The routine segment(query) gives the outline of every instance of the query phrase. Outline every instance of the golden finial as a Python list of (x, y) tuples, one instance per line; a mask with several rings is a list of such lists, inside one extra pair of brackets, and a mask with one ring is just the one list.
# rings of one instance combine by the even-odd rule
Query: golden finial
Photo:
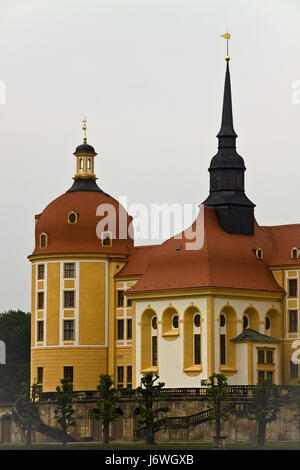
[(87, 137), (86, 133), (87, 127), (86, 123), (87, 123), (86, 117), (85, 117), (82, 122), (83, 124), (82, 130), (84, 131), (84, 135), (83, 138), (85, 144), (87, 141)]
[(228, 54), (228, 41), (231, 37), (231, 35), (228, 31), (228, 30), (227, 28), (227, 33), (226, 33), (220, 36), (223, 37), (226, 39), (227, 43), (227, 55), (225, 59), (227, 61), (228, 61), (230, 60), (230, 56)]

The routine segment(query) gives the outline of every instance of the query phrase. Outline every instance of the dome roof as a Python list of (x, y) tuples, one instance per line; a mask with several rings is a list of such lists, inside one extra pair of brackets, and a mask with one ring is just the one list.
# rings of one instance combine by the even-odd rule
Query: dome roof
[[(112, 197), (102, 192), (92, 191), (76, 191), (66, 193), (57, 198), (46, 207), (43, 212), (36, 217), (37, 221), (35, 231), (35, 248), (32, 255), (71, 253), (103, 253), (128, 254), (133, 245), (133, 239), (128, 237), (128, 226), (132, 219), (121, 205)], [(117, 233), (112, 235), (112, 246), (102, 246), (101, 239), (101, 233), (106, 230)], [(40, 248), (40, 235), (45, 232), (48, 237), (46, 248)], [(124, 220), (125, 226), (123, 230), (127, 239), (119, 238), (119, 221)], [(68, 217), (70, 212), (74, 212), (77, 216), (75, 223), (70, 223)], [(114, 218), (112, 225), (106, 226), (109, 214)], [(100, 212), (98, 207), (105, 204)], [(96, 215), (97, 209), (101, 215)], [(102, 220), (102, 224), (98, 224)]]
[(94, 147), (86, 143), (85, 143), (78, 145), (74, 153), (75, 154), (90, 154), (97, 155), (95, 151)]

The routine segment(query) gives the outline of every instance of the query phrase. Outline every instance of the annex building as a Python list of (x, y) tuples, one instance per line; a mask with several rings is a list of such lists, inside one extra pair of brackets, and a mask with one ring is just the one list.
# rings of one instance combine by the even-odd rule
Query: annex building
[[(254, 385), (264, 378), (278, 384), (293, 385), (298, 378), (298, 365), (292, 361), (294, 341), (299, 338), (299, 272), (300, 224), (280, 226), (258, 226), (254, 216), (255, 204), (246, 197), (244, 186), (245, 162), (236, 150), (236, 135), (233, 124), (229, 61), (227, 56), (221, 129), (218, 134), (218, 149), (209, 166), (210, 191), (206, 200), (201, 204), (198, 216), (191, 228), (198, 240), (197, 249), (190, 249), (191, 240), (184, 231), (181, 238), (173, 237), (160, 245), (136, 246), (130, 234), (132, 219), (118, 202), (97, 185), (94, 167), (95, 150), (86, 140), (75, 151), (76, 169), (73, 185), (35, 217), (35, 247), (29, 258), (32, 265), (32, 291), (31, 380), (41, 384), (43, 392), (53, 392), (62, 377), (71, 376), (75, 391), (95, 390), (101, 373), (111, 373), (118, 388), (134, 388), (139, 384), (141, 375), (148, 371), (157, 372), (168, 388), (197, 387), (204, 385), (213, 372), (225, 374), (230, 385)], [(108, 205), (116, 209), (117, 218), (112, 228), (107, 226), (99, 233), (96, 228), (105, 214), (99, 215), (99, 206)]]

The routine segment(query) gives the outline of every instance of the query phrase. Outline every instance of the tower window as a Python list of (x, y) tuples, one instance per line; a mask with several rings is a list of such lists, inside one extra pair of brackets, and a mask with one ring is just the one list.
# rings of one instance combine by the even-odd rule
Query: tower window
[(64, 320), (64, 340), (73, 340), (74, 338), (74, 320)]
[(132, 339), (132, 319), (127, 319), (127, 339)]
[(122, 290), (118, 290), (118, 307), (123, 307), (124, 305), (124, 291)]
[(43, 309), (44, 307), (44, 292), (38, 292), (38, 309)]
[(64, 266), (64, 277), (67, 278), (74, 278), (75, 276), (75, 267), (74, 263), (65, 263)]
[(118, 330), (117, 335), (117, 339), (120, 340), (124, 339), (124, 320), (118, 320), (117, 323)]
[(42, 249), (47, 247), (48, 241), (48, 235), (46, 233), (42, 233), (41, 235), (40, 233), (40, 248)]
[(82, 170), (83, 168), (83, 158), (79, 158), (79, 170)]
[(73, 367), (69, 366), (65, 366), (64, 369), (64, 378), (67, 379), (67, 378), (71, 380), (72, 383), (73, 381)]
[(289, 297), (297, 297), (297, 279), (289, 279), (288, 282), (288, 287)]
[(43, 341), (44, 337), (44, 322), (42, 321), (38, 321), (37, 324), (37, 340), (39, 341)]
[(91, 165), (91, 158), (88, 158), (87, 163), (87, 169), (90, 170), (91, 170), (92, 166)]
[(107, 246), (111, 247), (112, 245), (112, 236), (111, 232), (102, 232), (101, 237), (101, 242), (102, 246)]
[(73, 291), (64, 291), (64, 307), (74, 307), (75, 303), (75, 292)]
[(127, 366), (127, 387), (128, 389), (132, 389), (132, 366)]
[(38, 384), (42, 384), (43, 382), (43, 367), (37, 367), (37, 382)]
[(119, 366), (118, 368), (117, 366), (117, 388), (119, 389), (123, 388), (124, 384), (124, 368), (123, 366)]
[(289, 332), (297, 332), (298, 330), (298, 311), (296, 310), (289, 310)]
[(38, 266), (38, 279), (40, 280), (44, 279), (44, 266), (45, 265), (41, 264), (39, 265)]

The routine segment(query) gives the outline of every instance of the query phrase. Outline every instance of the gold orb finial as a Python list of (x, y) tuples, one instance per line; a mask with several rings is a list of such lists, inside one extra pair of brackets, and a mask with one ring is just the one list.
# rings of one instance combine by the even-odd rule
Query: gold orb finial
[(84, 133), (83, 139), (84, 141), (85, 144), (87, 140), (86, 129), (87, 131), (87, 124), (86, 126), (87, 120), (85, 116), (84, 119), (82, 121), (83, 124), (82, 129)]

